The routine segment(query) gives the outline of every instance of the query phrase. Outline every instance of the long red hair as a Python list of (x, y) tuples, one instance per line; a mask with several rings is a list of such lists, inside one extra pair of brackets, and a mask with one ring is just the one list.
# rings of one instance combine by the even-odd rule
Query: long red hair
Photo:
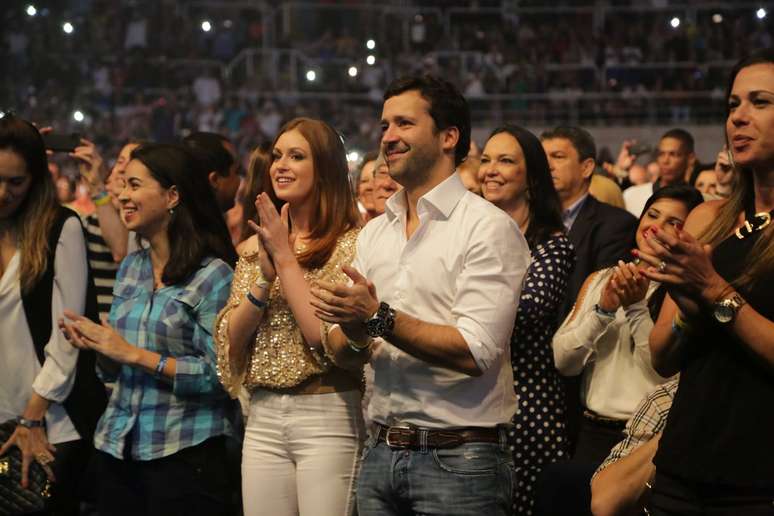
[[(314, 184), (313, 197), (316, 209), (310, 236), (311, 242), (307, 249), (297, 256), (298, 264), (307, 269), (319, 268), (324, 265), (332, 255), (339, 237), (351, 229), (361, 225), (361, 220), (349, 179), (346, 152), (341, 138), (335, 130), (323, 121), (301, 117), (289, 121), (281, 128), (272, 144), (272, 150), (281, 135), (292, 130), (297, 130), (309, 144), (314, 164)], [(273, 188), (265, 189), (276, 206), (283, 204), (276, 196)], [(272, 185), (269, 173), (271, 166), (265, 168), (263, 185)]]

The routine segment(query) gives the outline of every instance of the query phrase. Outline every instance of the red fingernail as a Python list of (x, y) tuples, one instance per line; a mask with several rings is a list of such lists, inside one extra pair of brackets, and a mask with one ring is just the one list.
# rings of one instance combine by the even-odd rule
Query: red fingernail
[(630, 252), (633, 256), (638, 257), (639, 255), (639, 251), (636, 249), (632, 249)]

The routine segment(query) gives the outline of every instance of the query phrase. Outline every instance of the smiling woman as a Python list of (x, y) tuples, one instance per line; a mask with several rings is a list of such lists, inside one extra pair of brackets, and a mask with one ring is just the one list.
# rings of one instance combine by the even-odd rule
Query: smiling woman
[(217, 319), (218, 371), (222, 383), (235, 398), (244, 386), (251, 395), (242, 459), (244, 513), (249, 516), (335, 516), (350, 514), (354, 508), (353, 483), (364, 432), (360, 402), (360, 371), (346, 371), (334, 365), (326, 352), (324, 340), (328, 327), (317, 318), (310, 303), (312, 284), (317, 281), (341, 281), (345, 276), (341, 269), (353, 260), (360, 219), (349, 182), (345, 150), (339, 135), (322, 121), (301, 118), (290, 121), (280, 131), (272, 147), (272, 162), (265, 174), (263, 184), (272, 186), (254, 200), (260, 224), (249, 221), (255, 233), (242, 246), (229, 301)]
[(231, 283), (235, 254), (223, 219), (204, 175), (194, 173), (198, 163), (185, 148), (173, 145), (146, 144), (133, 151), (126, 169), (124, 186), (119, 195), (122, 221), (150, 244), (124, 258), (117, 275), (108, 323), (96, 324), (69, 311), (59, 325), (76, 348), (97, 350), (101, 358), (99, 372), (104, 380), (116, 383), (95, 435), (100, 475), (97, 503), (101, 515), (169, 514), (170, 503), (183, 514), (225, 514), (229, 499), (225, 453), (225, 437), (234, 434), (235, 408), (218, 382), (212, 330), (215, 316), (225, 303)]
[(739, 62), (732, 71), (728, 92), (727, 136), (740, 183), (727, 200), (708, 202), (693, 210), (682, 231), (661, 235), (653, 241), (651, 253), (644, 257), (652, 266), (644, 272), (667, 287), (668, 294), (650, 338), (654, 367), (665, 374), (681, 373), (680, 385), (654, 460), (657, 470), (650, 511), (655, 515), (692, 513), (702, 511), (732, 514), (770, 514), (774, 497), (774, 471), (772, 467), (774, 423), (774, 307), (771, 289), (774, 279), (774, 225), (769, 223), (774, 212), (774, 51), (767, 48)]
[(512, 421), (518, 431), (512, 432), (513, 455), (517, 470), (517, 484), (513, 514), (531, 514), (537, 478), (545, 465), (568, 458), (564, 392), (561, 379), (554, 366), (551, 339), (557, 327), (556, 314), (565, 294), (568, 278), (576, 259), (571, 243), (564, 233), (559, 197), (554, 187), (546, 156), (539, 139), (524, 128), (508, 125), (494, 131), (486, 143), (478, 172), (484, 197), (510, 215), (523, 231), (530, 246), (532, 261), (524, 281), (510, 346), (515, 391), (518, 395), (519, 407)]

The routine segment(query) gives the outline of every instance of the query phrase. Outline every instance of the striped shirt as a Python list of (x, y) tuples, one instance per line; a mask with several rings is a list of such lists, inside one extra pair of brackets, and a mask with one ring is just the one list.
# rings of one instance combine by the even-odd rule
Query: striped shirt
[(119, 265), (114, 260), (112, 253), (103, 237), (96, 212), (82, 218), (86, 233), (87, 249), (87, 255), (95, 285), (100, 318), (108, 317), (113, 297), (112, 293)]
[(167, 456), (216, 436), (233, 434), (231, 420), (236, 408), (220, 385), (216, 370), (216, 355), (212, 333), (215, 317), (228, 299), (233, 271), (223, 260), (209, 258), (203, 259), (201, 267), (184, 283), (153, 290), (153, 274), (149, 249), (144, 249), (128, 255), (121, 264), (115, 285), (109, 322), (130, 344), (176, 359), (176, 371), (173, 383), (157, 379), (154, 374), (124, 364), (112, 374), (104, 370), (99, 370), (102, 380), (116, 382), (106, 410), (99, 422), (95, 436), (95, 447), (119, 459), (152, 460)]

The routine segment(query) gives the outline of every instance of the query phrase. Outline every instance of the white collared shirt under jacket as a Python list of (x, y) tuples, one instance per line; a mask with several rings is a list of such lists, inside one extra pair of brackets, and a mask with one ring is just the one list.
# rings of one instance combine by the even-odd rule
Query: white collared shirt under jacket
[(431, 428), (490, 427), (510, 421), (517, 408), (517, 398), (514, 392), (509, 343), (524, 277), (530, 261), (529, 247), (515, 222), (505, 213), (487, 201), (467, 191), (456, 172), (420, 198), (417, 205), (419, 224), (409, 240), (406, 236), (407, 201), (405, 191), (399, 191), (388, 200), (385, 214), (369, 222), (359, 235), (354, 267), (375, 284), (379, 299), (394, 308), (424, 322), (455, 327), (465, 340), (482, 374), (471, 376), (415, 358), (384, 340), (375, 350), (371, 363), (375, 371), (373, 394), (368, 408), (371, 420), (387, 425), (408, 424)]

